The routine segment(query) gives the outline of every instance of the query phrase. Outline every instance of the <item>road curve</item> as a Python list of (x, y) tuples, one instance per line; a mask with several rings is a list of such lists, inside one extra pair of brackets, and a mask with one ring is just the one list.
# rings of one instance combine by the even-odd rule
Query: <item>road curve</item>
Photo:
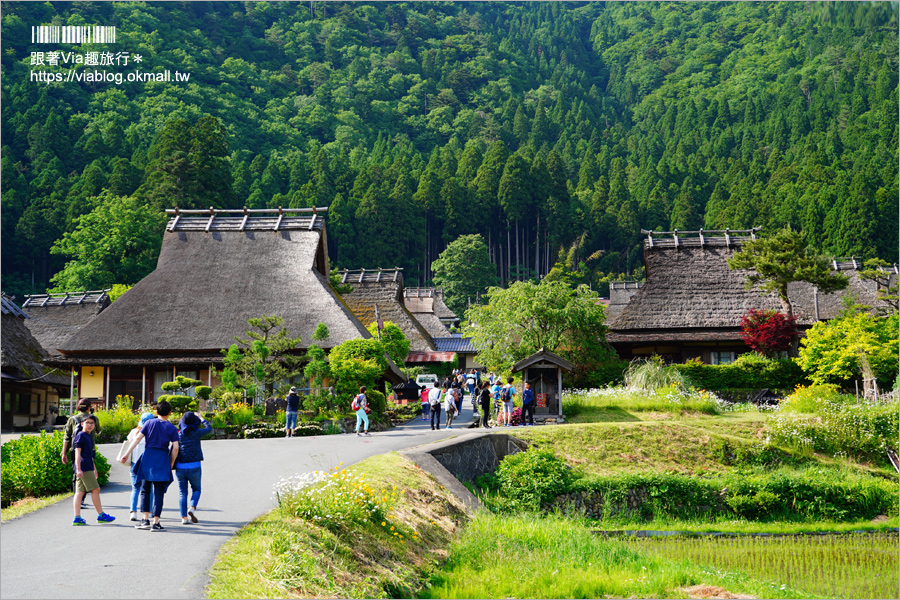
[[(98, 524), (92, 507), (81, 512), (89, 526), (73, 528), (71, 498), (51, 506), (0, 525), (0, 598), (203, 598), (209, 571), (222, 544), (250, 521), (275, 507), (271, 488), (279, 478), (314, 470), (326, 470), (342, 462), (347, 466), (374, 455), (400, 450), (472, 431), (463, 428), (433, 431), (420, 418), (404, 425), (366, 437), (344, 435), (248, 440), (215, 440), (203, 442), (204, 455), (202, 493), (197, 514), (200, 524), (184, 526), (179, 522), (177, 481), (169, 487), (162, 516), (163, 532), (135, 530), (129, 520), (130, 476), (126, 466), (113, 464), (109, 483), (101, 492), (104, 510), (118, 519), (112, 524)], [(112, 463), (120, 445), (106, 444), (98, 448)], [(472, 406), (465, 400), (460, 426), (471, 422)]]

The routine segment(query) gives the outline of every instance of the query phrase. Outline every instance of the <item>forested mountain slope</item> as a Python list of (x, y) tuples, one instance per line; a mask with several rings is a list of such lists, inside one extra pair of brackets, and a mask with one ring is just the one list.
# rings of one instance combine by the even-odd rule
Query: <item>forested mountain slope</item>
[[(429, 266), (448, 242), (465, 233), (483, 234), (500, 275), (547, 273), (562, 247), (578, 246), (575, 264), (595, 255), (581, 272), (585, 282), (640, 267), (640, 229), (795, 227), (821, 252), (898, 260), (898, 68), (897, 3), (748, 2), (744, 3), (441, 3), (16, 2), (2, 4), (2, 276), (6, 292), (42, 291), (70, 257), (49, 250), (93, 208), (106, 209), (93, 226), (114, 221), (124, 205), (112, 196), (132, 196), (140, 207), (327, 207), (331, 259), (342, 268), (402, 266), (411, 282), (431, 276)], [(32, 66), (31, 51), (108, 51), (100, 44), (40, 46), (31, 43), (31, 25), (116, 25), (115, 51), (142, 55), (143, 61), (105, 70), (190, 73), (190, 80), (146, 83), (35, 82), (32, 72), (67, 72), (72, 65)], [(149, 259), (123, 267), (129, 248), (110, 248), (105, 268), (74, 269), (54, 281), (65, 287), (129, 283), (154, 266), (153, 245), (161, 234), (150, 234)]]

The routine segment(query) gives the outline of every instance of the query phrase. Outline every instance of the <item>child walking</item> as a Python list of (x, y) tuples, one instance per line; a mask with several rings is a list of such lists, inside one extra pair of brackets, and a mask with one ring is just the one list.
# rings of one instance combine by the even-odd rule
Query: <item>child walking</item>
[(90, 493), (94, 507), (98, 514), (97, 521), (103, 523), (115, 521), (115, 517), (107, 514), (102, 509), (98, 479), (98, 473), (94, 462), (95, 446), (91, 434), (97, 424), (97, 418), (90, 414), (81, 423), (82, 430), (76, 433), (73, 440), (73, 445), (75, 454), (74, 467), (76, 477), (75, 492), (73, 499), (74, 518), (73, 525), (78, 526), (88, 524), (81, 516), (81, 503), (86, 493)]
[[(366, 396), (365, 397), (366, 386), (360, 386), (360, 392), (354, 399), (352, 407), (355, 411), (357, 416), (356, 431), (356, 436), (369, 435), (369, 420), (367, 414), (368, 410)], [(363, 422), (364, 424), (364, 432), (360, 434), (360, 427)]]

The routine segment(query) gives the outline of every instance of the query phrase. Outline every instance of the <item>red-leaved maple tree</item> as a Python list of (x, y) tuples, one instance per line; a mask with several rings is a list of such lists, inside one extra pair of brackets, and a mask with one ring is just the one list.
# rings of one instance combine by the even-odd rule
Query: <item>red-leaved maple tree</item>
[(795, 324), (796, 316), (787, 316), (779, 311), (750, 309), (750, 311), (741, 318), (742, 338), (749, 347), (758, 353), (767, 356), (775, 356), (780, 352), (790, 350), (792, 336), (797, 335)]

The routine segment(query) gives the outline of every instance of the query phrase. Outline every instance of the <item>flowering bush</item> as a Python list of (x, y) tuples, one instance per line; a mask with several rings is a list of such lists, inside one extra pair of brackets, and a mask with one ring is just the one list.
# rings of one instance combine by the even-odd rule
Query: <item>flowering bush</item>
[(759, 354), (771, 357), (790, 348), (792, 337), (796, 335), (795, 328), (796, 316), (789, 316), (777, 311), (751, 309), (742, 317), (741, 326), (742, 331), (741, 337), (750, 348)]
[(288, 515), (305, 519), (334, 530), (348, 524), (369, 521), (387, 526), (386, 513), (403, 492), (398, 492), (395, 485), (389, 492), (371, 487), (364, 474), (356, 475), (340, 468), (342, 464), (327, 471), (317, 471), (282, 479), (274, 486), (275, 496), (281, 510)]
[(132, 412), (133, 397), (118, 395), (115, 406), (109, 410), (103, 409), (96, 410), (95, 415), (99, 419), (100, 432), (97, 438), (98, 443), (117, 443), (123, 441), (131, 429), (135, 427), (139, 420), (139, 414)]
[[(857, 404), (852, 397), (838, 394), (834, 386), (812, 386), (808, 388), (800, 388), (783, 403), (769, 419), (768, 427), (771, 440), (805, 451), (817, 451), (832, 455), (845, 455), (886, 464), (885, 448), (898, 448), (898, 430), (900, 426), (900, 405), (897, 401), (884, 405), (865, 403)], [(806, 417), (797, 414), (805, 413)]]

